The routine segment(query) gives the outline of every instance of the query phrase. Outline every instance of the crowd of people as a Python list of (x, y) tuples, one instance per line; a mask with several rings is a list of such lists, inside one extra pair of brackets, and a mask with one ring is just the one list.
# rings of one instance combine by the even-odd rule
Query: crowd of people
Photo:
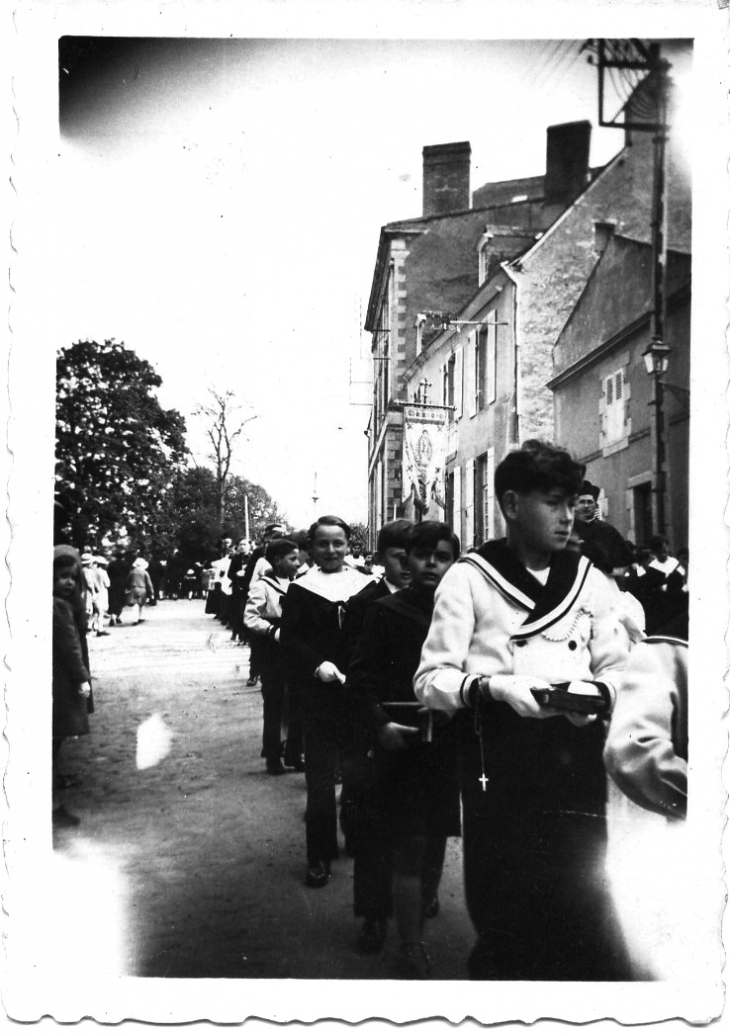
[[(495, 489), (507, 535), (462, 554), (458, 537), (443, 522), (394, 520), (380, 528), (373, 557), (352, 556), (350, 526), (337, 515), (323, 515), (305, 532), (288, 533), (283, 525), (268, 525), (260, 546), (249, 555), (246, 542), (223, 541), (220, 558), (204, 567), (205, 610), (229, 628), (233, 641), (250, 645), (249, 686), (261, 682), (263, 705), (262, 759), (270, 776), (304, 771), (307, 803), (303, 852), (304, 883), (313, 890), (327, 888), (340, 852), (340, 831), (353, 865), (353, 911), (360, 924), (356, 944), (363, 954), (382, 950), (392, 918), (399, 941), (399, 977), (426, 980), (432, 973), (423, 930), (440, 909), (439, 890), (448, 837), (463, 837), (465, 899), (477, 939), (466, 966), (472, 980), (627, 980), (638, 976), (604, 872), (609, 787), (673, 823), (686, 816), (686, 655), (688, 632), (688, 555), (674, 560), (659, 537), (638, 551), (600, 516), (597, 487), (584, 480), (585, 468), (562, 449), (535, 440), (508, 454), (496, 470)], [(54, 561), (54, 761), (63, 736), (86, 733), (92, 700), (85, 639), (87, 608), (81, 603), (88, 565), (65, 550)], [(124, 601), (139, 608), (152, 589), (146, 569), (134, 566), (126, 576)], [(106, 568), (109, 613), (117, 618), (111, 562)]]

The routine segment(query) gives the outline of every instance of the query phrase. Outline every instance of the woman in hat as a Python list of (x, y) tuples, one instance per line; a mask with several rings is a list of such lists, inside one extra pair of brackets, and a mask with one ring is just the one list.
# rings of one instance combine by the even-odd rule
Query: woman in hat
[(144, 621), (142, 614), (147, 600), (153, 596), (153, 587), (147, 569), (147, 561), (142, 558), (137, 558), (134, 562), (126, 580), (127, 605), (133, 608), (133, 615), (135, 619), (132, 623), (136, 625)]

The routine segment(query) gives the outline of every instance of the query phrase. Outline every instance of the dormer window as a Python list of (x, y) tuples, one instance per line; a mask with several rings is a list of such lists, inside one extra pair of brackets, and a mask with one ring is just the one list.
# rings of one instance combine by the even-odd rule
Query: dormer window
[(480, 239), (477, 245), (479, 267), (478, 276), (478, 282), (480, 287), (488, 278), (489, 270), (490, 247), (493, 236), (487, 229)]

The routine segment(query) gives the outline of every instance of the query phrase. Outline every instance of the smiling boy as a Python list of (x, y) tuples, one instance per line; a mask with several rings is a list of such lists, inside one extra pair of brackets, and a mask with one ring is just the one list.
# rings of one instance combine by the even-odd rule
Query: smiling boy
[(521, 980), (605, 980), (626, 978), (622, 953), (614, 934), (602, 860), (605, 843), (605, 775), (602, 763), (603, 724), (593, 716), (566, 715), (538, 703), (533, 692), (567, 681), (591, 682), (610, 708), (626, 657), (626, 639), (614, 610), (608, 580), (585, 559), (567, 547), (573, 523), (575, 503), (586, 469), (563, 450), (543, 442), (529, 442), (506, 457), (496, 470), (495, 490), (507, 527), (507, 538), (488, 542), (452, 567), (437, 590), (434, 615), (414, 683), (416, 696), (432, 709), (471, 712), (463, 745), (462, 787), (465, 885), (468, 908), (479, 938), (468, 962), (472, 979)]

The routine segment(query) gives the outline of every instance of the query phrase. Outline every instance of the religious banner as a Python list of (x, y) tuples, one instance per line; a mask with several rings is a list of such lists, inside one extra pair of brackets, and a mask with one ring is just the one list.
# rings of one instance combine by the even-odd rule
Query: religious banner
[(447, 410), (442, 407), (411, 405), (404, 407), (403, 495), (412, 494), (416, 508), (424, 515), (428, 512), (432, 500), (443, 508), (443, 481), (446, 450), (446, 426)]

